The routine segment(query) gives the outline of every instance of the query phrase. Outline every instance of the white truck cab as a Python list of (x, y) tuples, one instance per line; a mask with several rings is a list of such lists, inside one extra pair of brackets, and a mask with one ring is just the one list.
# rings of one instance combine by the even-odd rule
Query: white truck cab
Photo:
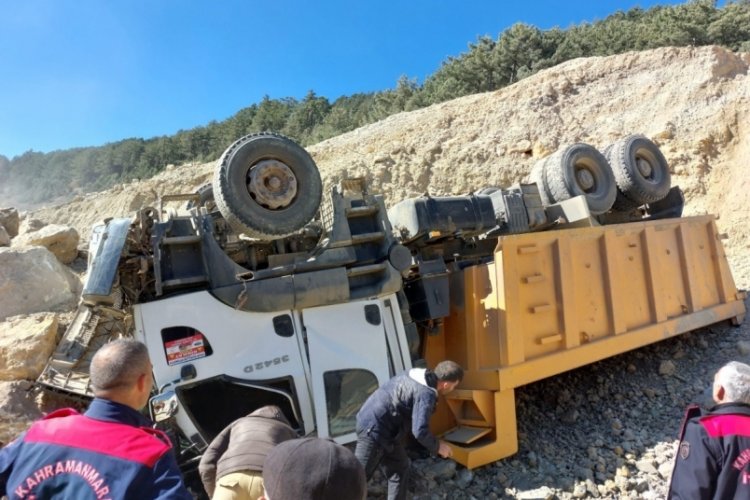
[[(344, 443), (354, 440), (356, 412), (370, 394), (393, 375), (411, 367), (411, 359), (395, 295), (304, 309), (272, 312), (252, 312), (237, 310), (219, 301), (205, 290), (134, 306), (135, 336), (148, 346), (154, 368), (155, 384), (162, 389), (171, 386), (182, 410), (175, 413), (177, 425), (193, 443), (204, 446), (229, 423), (265, 404), (275, 404), (282, 408), (291, 423), (305, 436), (314, 433)], [(192, 380), (182, 380), (181, 371), (187, 365), (194, 367)]]

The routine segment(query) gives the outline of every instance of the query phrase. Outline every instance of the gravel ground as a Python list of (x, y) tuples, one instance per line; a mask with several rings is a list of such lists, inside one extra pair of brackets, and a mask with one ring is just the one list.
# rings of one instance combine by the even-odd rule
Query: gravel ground
[[(514, 456), (471, 471), (450, 460), (431, 458), (414, 461), (413, 493), (416, 500), (513, 498), (520, 499), (566, 499), (577, 498), (660, 499), (666, 497), (676, 447), (679, 427), (685, 407), (693, 401), (710, 407), (713, 373), (731, 359), (750, 363), (750, 323), (746, 321), (737, 328), (723, 322), (516, 389), (519, 452)], [(746, 258), (731, 259), (738, 287), (746, 289), (750, 281)], [(368, 499), (385, 498), (386, 484), (384, 478), (377, 476), (369, 484)], [(750, 300), (745, 300), (746, 307), (750, 310)]]

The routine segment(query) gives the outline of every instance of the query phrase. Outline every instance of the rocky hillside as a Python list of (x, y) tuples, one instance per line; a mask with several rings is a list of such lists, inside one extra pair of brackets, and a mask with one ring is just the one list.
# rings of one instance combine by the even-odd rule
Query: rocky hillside
[[(525, 178), (535, 162), (565, 144), (584, 141), (600, 148), (629, 133), (642, 133), (660, 145), (673, 173), (673, 185), (681, 185), (687, 197), (687, 213), (720, 213), (719, 228), (730, 236), (725, 243), (739, 288), (750, 286), (750, 75), (750, 53), (736, 54), (718, 47), (669, 48), (604, 57), (574, 60), (539, 73), (501, 91), (470, 96), (412, 112), (400, 114), (308, 148), (329, 187), (344, 177), (363, 176), (369, 179), (372, 191), (385, 193), (388, 205), (409, 196), (468, 193), (486, 185), (507, 185)], [(674, 435), (682, 406), (702, 394), (714, 370), (730, 359), (750, 360), (747, 323), (738, 329), (718, 326), (661, 343), (519, 389), (517, 395), (521, 450), (514, 458), (472, 472), (436, 459), (419, 464), (416, 487), (429, 498), (560, 498), (599, 496), (610, 498), (663, 498), (674, 452)], [(108, 191), (80, 197), (67, 204), (38, 210), (25, 218), (76, 227), (85, 243), (91, 224), (104, 217), (129, 216), (141, 206), (154, 204), (159, 195), (192, 191), (212, 177), (213, 164), (172, 166), (155, 178), (134, 182)], [(0, 332), (29, 329), (17, 319), (0, 324)], [(23, 405), (0, 400), (0, 411), (25, 412)], [(43, 316), (31, 319), (39, 330), (54, 330)], [(383, 486), (376, 481), (370, 497), (378, 498)]]
[[(669, 48), (611, 56), (573, 60), (537, 74), (500, 91), (469, 96), (413, 112), (404, 113), (309, 147), (328, 186), (347, 176), (365, 176), (370, 180), (373, 191), (385, 193), (388, 203), (420, 194), (462, 194), (486, 185), (506, 185), (524, 178), (536, 161), (562, 145), (580, 141), (602, 148), (623, 135), (636, 132), (645, 134), (660, 145), (672, 169), (674, 182), (686, 192), (688, 213), (721, 213), (721, 229), (730, 233), (729, 248), (745, 248), (748, 237), (747, 210), (750, 182), (746, 169), (750, 161), (750, 54), (735, 54), (719, 47)], [(126, 216), (163, 193), (190, 191), (210, 179), (213, 164), (174, 166), (152, 179), (132, 183), (108, 191), (77, 198), (71, 203), (37, 211), (34, 216), (45, 221), (74, 225), (84, 239), (92, 222), (107, 216)]]

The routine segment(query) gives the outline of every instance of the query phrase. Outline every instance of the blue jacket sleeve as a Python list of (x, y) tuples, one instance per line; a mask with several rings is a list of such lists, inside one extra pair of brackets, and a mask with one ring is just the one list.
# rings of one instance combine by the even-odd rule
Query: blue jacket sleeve
[(153, 471), (153, 494), (151, 498), (156, 499), (178, 499), (193, 500), (193, 496), (190, 494), (185, 485), (172, 451), (171, 450), (163, 455), (154, 466)]
[(23, 439), (25, 433), (0, 450), (0, 495), (4, 494), (6, 490), (9, 477), (13, 469), (13, 466), (20, 450)]
[(720, 457), (716, 455), (718, 450), (713, 450), (708, 437), (697, 419), (687, 422), (685, 429), (676, 454), (675, 463), (668, 496), (668, 500), (681, 500), (713, 498), (716, 487)]
[(433, 454), (437, 454), (439, 446), (438, 440), (432, 433), (429, 428), (430, 419), (435, 409), (436, 397), (434, 393), (430, 392), (419, 395), (415, 398), (414, 406), (412, 410), (412, 432), (415, 438), (428, 450)]

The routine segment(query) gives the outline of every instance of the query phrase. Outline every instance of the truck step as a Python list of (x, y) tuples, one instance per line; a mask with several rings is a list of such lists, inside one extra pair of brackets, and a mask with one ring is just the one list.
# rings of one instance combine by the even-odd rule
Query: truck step
[(166, 245), (179, 245), (196, 244), (201, 242), (201, 235), (189, 235), (187, 236), (183, 236), (165, 237), (161, 239), (161, 244)]
[(385, 233), (381, 231), (375, 232), (352, 235), (351, 241), (353, 245), (360, 244), (383, 241), (385, 238)]
[(441, 435), (442, 439), (459, 444), (468, 445), (489, 434), (493, 430), (490, 428), (483, 428), (467, 426), (459, 426)]
[(366, 205), (368, 206), (352, 207), (346, 208), (345, 213), (348, 219), (364, 217), (370, 216), (376, 214), (379, 210), (378, 206), (374, 205)]
[(363, 266), (354, 267), (347, 270), (347, 276), (348, 278), (359, 276), (383, 272), (386, 270), (386, 263), (381, 263), (379, 264), (375, 264)]
[(172, 287), (189, 285), (206, 282), (208, 281), (208, 277), (205, 275), (197, 275), (195, 276), (175, 279), (165, 280), (161, 283), (162, 287)]

